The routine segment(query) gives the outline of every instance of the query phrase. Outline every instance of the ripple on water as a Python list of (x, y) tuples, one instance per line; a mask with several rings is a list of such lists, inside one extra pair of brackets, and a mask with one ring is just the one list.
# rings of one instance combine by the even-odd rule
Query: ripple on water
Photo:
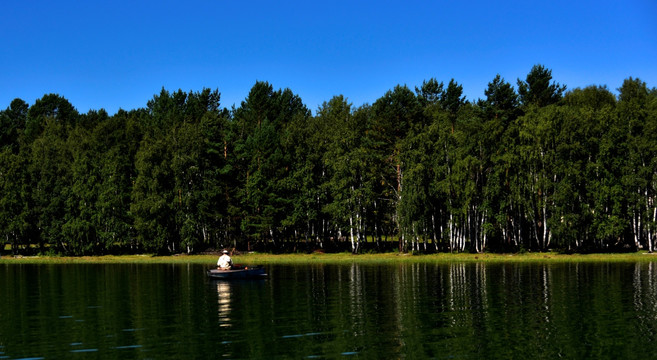
[(313, 333), (298, 334), (286, 335), (282, 336), (283, 339), (296, 338), (307, 337), (314, 336), (318, 336), (323, 334), (318, 332), (317, 332), (311, 332)]
[(137, 345), (139, 344), (135, 345), (131, 345), (119, 346), (113, 348), (115, 349), (121, 350), (124, 349), (131, 349), (140, 348), (143, 346), (142, 345)]

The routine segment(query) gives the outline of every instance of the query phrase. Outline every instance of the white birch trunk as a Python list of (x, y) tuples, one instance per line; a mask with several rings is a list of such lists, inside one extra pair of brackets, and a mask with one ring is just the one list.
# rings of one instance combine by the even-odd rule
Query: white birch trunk
[[(466, 225), (464, 231), (464, 238), (469, 235), (472, 240), (473, 238), (471, 220), (471, 211), (469, 208), (467, 212), (466, 210)], [(476, 245), (475, 243), (475, 247), (476, 249)]]
[(431, 218), (432, 224), (432, 238), (434, 247), (436, 251), (438, 250), (437, 241), (436, 229), (435, 222), (435, 216), (432, 212)]
[(480, 225), (479, 225), (481, 233), (481, 252), (485, 251), (486, 243), (486, 234), (484, 230), (485, 218), (485, 212), (481, 217)]
[[(654, 231), (655, 230), (651, 229), (649, 234), (648, 235), (648, 242), (649, 246), (648, 250), (652, 253), (655, 247), (654, 238)], [(654, 208), (652, 214), (652, 218), (653, 224), (657, 222), (657, 206), (652, 205)]]
[(486, 222), (486, 214), (484, 214), (481, 218), (481, 228), (482, 232), (481, 233), (482, 237), (482, 241), (481, 250), (482, 252), (486, 250), (486, 246), (488, 245), (488, 236), (484, 230), (484, 225)]
[[(440, 227), (440, 232), (441, 238), (442, 238), (444, 231), (442, 223), (441, 222), (439, 229)], [(437, 245), (436, 243), (436, 250), (438, 250)]]
[(353, 253), (355, 250), (354, 230), (353, 223), (353, 215), (350, 215), (349, 219), (350, 227), (350, 235), (351, 247)]
[(353, 252), (357, 252), (358, 246), (358, 244), (361, 238), (360, 225), (360, 214), (358, 211), (356, 214), (356, 219), (355, 234), (356, 232), (355, 239), (355, 248), (353, 248)]
[(638, 250), (642, 236), (642, 214), (643, 213), (639, 212), (637, 220), (637, 234), (635, 242), (635, 246)]
[(450, 250), (452, 253), (455, 249), (455, 245), (454, 238), (455, 240), (454, 231), (453, 220), (453, 216), (450, 212), (448, 228), (449, 234), (449, 238)]
[(638, 246), (638, 239), (637, 220), (638, 214), (637, 216), (636, 212), (633, 214), (632, 221), (633, 235), (635, 246)]
[(502, 238), (503, 243), (506, 243), (507, 239), (506, 228), (504, 227), (502, 227)]
[(544, 201), (543, 208), (543, 246), (545, 250), (549, 245), (548, 233), (547, 216), (547, 204), (546, 206), (547, 201)]

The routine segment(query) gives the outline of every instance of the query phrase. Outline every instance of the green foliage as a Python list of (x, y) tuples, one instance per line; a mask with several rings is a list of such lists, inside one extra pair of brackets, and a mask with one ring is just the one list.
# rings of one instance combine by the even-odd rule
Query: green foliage
[(55, 122), (59, 123), (63, 126), (75, 126), (77, 122), (79, 114), (68, 100), (56, 94), (48, 94), (40, 99), (36, 100), (35, 104), (30, 107), (28, 111), (25, 126), (25, 138), (27, 142), (31, 142), (39, 136), (47, 125), (46, 122)]
[(290, 89), (275, 90), (268, 82), (256, 82), (239, 108), (221, 109), (218, 90), (191, 92), (161, 90), (143, 108), (110, 115), (102, 109), (79, 115), (67, 99), (50, 93), (31, 106), (17, 98), (0, 115), (0, 236), (15, 254), (42, 253), (77, 255), (120, 253), (192, 253), (226, 247), (242, 250), (302, 252), (316, 250), (356, 253), (382, 251), (412, 252), (565, 251), (654, 250), (657, 225), (657, 91), (636, 78), (628, 78), (619, 89), (618, 98), (603, 85), (568, 91), (553, 80), (551, 71), (537, 64), (516, 89), (497, 74), (484, 91), (485, 99), (466, 101), (462, 87), (452, 78), (447, 85), (433, 78), (410, 90), (407, 86), (396, 86), (372, 104), (354, 108), (344, 96), (336, 96), (321, 105), (314, 116)]
[(520, 96), (520, 101), (524, 106), (533, 105), (541, 107), (554, 104), (560, 101), (567, 86), (552, 82), (552, 71), (539, 64), (532, 67), (524, 82), (518, 78), (518, 92)]
[(9, 147), (15, 152), (18, 152), (19, 148), (18, 139), (19, 134), (24, 130), (27, 119), (29, 105), (19, 98), (13, 100), (8, 108), (4, 111), (0, 113), (0, 148)]

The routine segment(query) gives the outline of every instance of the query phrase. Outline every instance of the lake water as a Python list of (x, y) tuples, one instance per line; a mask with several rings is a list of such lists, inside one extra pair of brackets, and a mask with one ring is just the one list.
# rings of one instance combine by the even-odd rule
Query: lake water
[(131, 265), (0, 265), (0, 359), (178, 359), (303, 358), (428, 359), (557, 359), (608, 359), (657, 358), (657, 263), (615, 264), (447, 264), (288, 266), (268, 266), (270, 277), (265, 280), (220, 281), (207, 279), (204, 266), (147, 264)]

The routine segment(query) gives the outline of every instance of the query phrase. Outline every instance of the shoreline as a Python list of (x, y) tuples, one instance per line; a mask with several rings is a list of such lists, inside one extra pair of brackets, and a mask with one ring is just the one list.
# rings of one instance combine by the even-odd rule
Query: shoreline
[[(640, 252), (632, 253), (624, 253), (564, 254), (548, 252), (544, 253), (498, 254), (485, 253), (481, 254), (459, 253), (454, 254), (448, 253), (417, 255), (393, 253), (373, 254), (330, 253), (292, 254), (275, 254), (257, 253), (239, 254), (232, 257), (234, 262), (249, 265), (288, 264), (292, 265), (315, 264), (347, 264), (351, 263), (368, 264), (434, 263), (438, 264), (459, 263), (572, 263), (595, 262), (648, 262), (657, 261), (657, 253)], [(0, 256), (0, 264), (149, 264), (203, 264), (212, 265), (216, 263), (219, 254), (186, 255), (182, 254), (167, 256), (147, 255), (118, 255), (96, 256), (67, 257), (51, 256)]]

